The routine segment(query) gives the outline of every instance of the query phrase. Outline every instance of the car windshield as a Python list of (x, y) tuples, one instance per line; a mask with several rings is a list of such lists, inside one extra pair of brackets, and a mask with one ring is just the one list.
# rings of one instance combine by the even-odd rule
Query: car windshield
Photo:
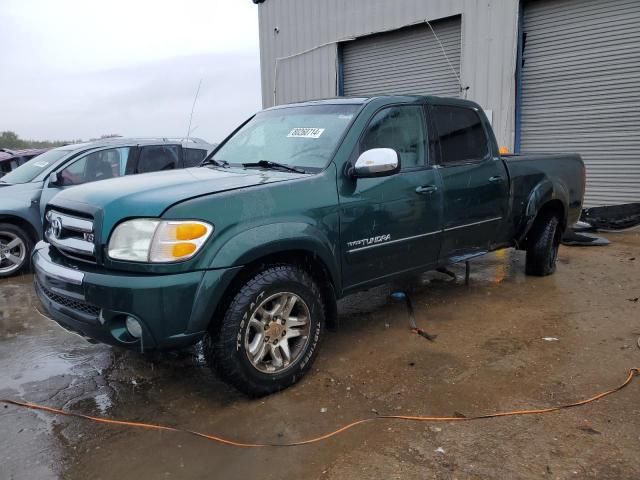
[(290, 107), (264, 111), (257, 114), (223, 145), (214, 155), (215, 160), (226, 162), (233, 166), (261, 162), (262, 166), (272, 162), (278, 163), (310, 172), (317, 172), (325, 167), (348, 125), (361, 105), (318, 105)]
[(70, 150), (60, 149), (53, 150), (50, 150), (32, 159), (1, 178), (0, 182), (11, 184), (20, 184), (30, 182), (61, 158), (69, 154)]

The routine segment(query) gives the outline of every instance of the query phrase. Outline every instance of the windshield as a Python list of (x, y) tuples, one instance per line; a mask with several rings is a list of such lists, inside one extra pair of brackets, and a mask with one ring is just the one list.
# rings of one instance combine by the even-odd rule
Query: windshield
[(246, 124), (217, 151), (214, 156), (215, 160), (224, 161), (233, 166), (263, 161), (279, 163), (311, 172), (319, 171), (325, 167), (351, 120), (361, 105), (314, 105), (311, 106), (290, 107), (260, 112)]
[(0, 183), (18, 184), (30, 182), (61, 158), (70, 153), (70, 150), (59, 150), (50, 150), (32, 159), (1, 178)]

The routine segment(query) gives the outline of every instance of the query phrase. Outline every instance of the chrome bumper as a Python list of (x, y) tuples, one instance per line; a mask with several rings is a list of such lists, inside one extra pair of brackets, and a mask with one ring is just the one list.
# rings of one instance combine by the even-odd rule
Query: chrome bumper
[(39, 254), (40, 249), (47, 248), (47, 244), (41, 241), (35, 246), (32, 258), (32, 263), (34, 270), (38, 276), (42, 275), (55, 281), (59, 281), (78, 286), (82, 285), (85, 274), (79, 271), (53, 263), (43, 255)]

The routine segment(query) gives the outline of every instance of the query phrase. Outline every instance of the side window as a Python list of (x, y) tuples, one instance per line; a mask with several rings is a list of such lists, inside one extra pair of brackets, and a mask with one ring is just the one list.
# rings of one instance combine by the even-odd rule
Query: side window
[(201, 149), (184, 148), (183, 150), (184, 160), (184, 164), (185, 168), (199, 166), (204, 159), (208, 151)]
[(176, 145), (156, 145), (141, 147), (141, 151), (138, 162), (137, 173), (144, 173), (175, 169), (179, 167), (179, 151), (180, 147)]
[(421, 106), (395, 106), (381, 110), (373, 117), (361, 142), (361, 152), (375, 148), (391, 148), (397, 151), (400, 157), (402, 170), (425, 166), (425, 130)]
[(60, 183), (61, 186), (71, 186), (101, 180), (118, 177), (124, 175), (129, 158), (131, 149), (130, 147), (123, 147), (119, 148), (109, 149), (90, 153), (76, 160), (59, 173)]
[(482, 161), (489, 153), (487, 137), (477, 112), (468, 108), (451, 106), (437, 105), (432, 107), (433, 118), (438, 134), (441, 152), (440, 162), (444, 165), (462, 162)]

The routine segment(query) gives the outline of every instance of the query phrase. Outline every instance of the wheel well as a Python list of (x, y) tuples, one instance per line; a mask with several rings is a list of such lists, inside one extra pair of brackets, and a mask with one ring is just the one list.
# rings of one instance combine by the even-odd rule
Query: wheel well
[(529, 233), (533, 231), (547, 218), (552, 215), (556, 216), (560, 221), (560, 226), (563, 232), (566, 227), (567, 217), (563, 203), (558, 198), (547, 202), (538, 210), (537, 214), (528, 231), (521, 248), (526, 249)]
[(34, 244), (38, 242), (39, 237), (36, 231), (32, 225), (27, 221), (22, 218), (16, 216), (10, 215), (0, 215), (0, 223), (6, 223), (14, 225), (19, 227), (25, 231), (30, 237)]
[(540, 209), (536, 217), (536, 221), (537, 221), (544, 216), (553, 215), (557, 216), (559, 218), (563, 231), (566, 227), (566, 223), (567, 219), (565, 209), (563, 204), (559, 199), (554, 199), (544, 204)]
[(235, 276), (227, 288), (221, 300), (216, 308), (212, 322), (214, 323), (222, 320), (224, 313), (228, 308), (236, 293), (252, 276), (270, 266), (283, 265), (292, 265), (301, 267), (309, 273), (317, 283), (322, 295), (326, 311), (326, 319), (328, 327), (335, 327), (337, 323), (337, 296), (334, 283), (328, 268), (320, 258), (312, 252), (301, 250), (295, 250), (270, 254), (259, 258), (245, 265)]

